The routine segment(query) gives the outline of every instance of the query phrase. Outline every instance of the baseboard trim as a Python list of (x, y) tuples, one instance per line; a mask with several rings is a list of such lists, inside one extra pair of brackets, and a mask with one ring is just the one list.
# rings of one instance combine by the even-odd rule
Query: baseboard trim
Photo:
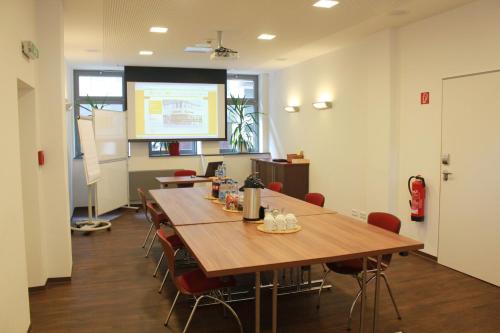
[(426, 253), (420, 250), (412, 251), (412, 253), (416, 255), (432, 261), (437, 262), (437, 257), (433, 255)]
[(71, 277), (58, 277), (54, 278), (48, 278), (45, 283), (44, 285), (40, 286), (29, 287), (28, 290), (29, 293), (34, 292), (45, 290), (49, 285), (65, 283), (71, 282)]

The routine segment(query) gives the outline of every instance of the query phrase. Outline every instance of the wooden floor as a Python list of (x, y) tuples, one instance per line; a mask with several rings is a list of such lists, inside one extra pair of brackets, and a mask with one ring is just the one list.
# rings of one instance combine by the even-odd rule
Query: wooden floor
[[(111, 233), (105, 231), (86, 236), (75, 233), (73, 237), (73, 275), (71, 283), (52, 284), (45, 290), (30, 292), (32, 332), (181, 332), (189, 314), (190, 304), (186, 301), (178, 304), (168, 328), (163, 326), (163, 322), (175, 293), (172, 282), (168, 281), (164, 292), (160, 295), (156, 291), (160, 283), (160, 277), (152, 278), (155, 263), (161, 252), (159, 246), (155, 247), (151, 258), (144, 258), (144, 250), (140, 247), (148, 227), (141, 213), (126, 211), (114, 221)], [(408, 332), (423, 333), (500, 332), (500, 288), (488, 284), (414, 255), (403, 257), (396, 255), (387, 274), (404, 320), (397, 320), (386, 290), (381, 290), (380, 332)], [(323, 293), (321, 310), (316, 310), (317, 294), (307, 294), (279, 297), (279, 332), (346, 332), (347, 311), (356, 291), (356, 281), (350, 277), (331, 274), (329, 280), (335, 287)], [(224, 318), (221, 308), (213, 306), (199, 309), (193, 320), (190, 332), (237, 332), (237, 326), (231, 316)], [(245, 332), (253, 332), (254, 306), (252, 302), (233, 304), (243, 323)], [(270, 331), (270, 293), (263, 292), (263, 307), (262, 312), (264, 332)], [(322, 272), (318, 266), (313, 275), (317, 276)], [(358, 326), (355, 320), (354, 329)]]

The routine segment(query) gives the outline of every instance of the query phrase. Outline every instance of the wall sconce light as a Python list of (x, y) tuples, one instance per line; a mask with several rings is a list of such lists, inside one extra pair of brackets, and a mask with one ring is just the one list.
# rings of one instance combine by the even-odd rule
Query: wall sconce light
[(314, 108), (318, 110), (332, 109), (332, 102), (314, 102), (313, 105)]
[(299, 106), (285, 106), (284, 110), (290, 113), (299, 112), (300, 109)]

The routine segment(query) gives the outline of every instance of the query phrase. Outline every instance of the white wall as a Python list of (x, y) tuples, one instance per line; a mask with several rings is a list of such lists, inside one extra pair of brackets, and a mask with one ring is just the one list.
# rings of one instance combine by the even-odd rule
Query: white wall
[[(325, 192), (328, 206), (349, 215), (351, 208), (369, 211), (384, 210), (397, 214), (403, 220), (402, 233), (425, 242), (424, 251), (432, 255), (438, 255), (439, 199), (440, 173), (442, 79), (446, 77), (500, 69), (500, 44), (497, 39), (500, 34), (500, 2), (496, 0), (480, 0), (445, 13), (390, 31), (379, 32), (348, 47), (274, 73), (270, 74), (270, 149), (274, 156), (280, 156), (302, 148), (311, 160), (311, 191)], [(423, 175), (428, 183), (426, 218), (424, 223), (411, 222), (408, 201), (407, 178), (417, 174)], [(333, 100), (333, 111), (313, 111), (310, 105), (313, 101), (321, 99), (323, 95)], [(282, 108), (288, 104), (301, 104), (301, 112), (288, 115)], [(431, 104), (423, 106), (419, 105), (422, 91), (431, 91)]]
[[(274, 157), (284, 157), (288, 153), (304, 150), (305, 156), (311, 160), (310, 171), (310, 191), (325, 193), (327, 206), (349, 215), (352, 208), (364, 211), (377, 210), (387, 210), (389, 206), (389, 185), (387, 181), (390, 168), (390, 125), (388, 121), (391, 111), (391, 61), (390, 46), (392, 35), (388, 30), (374, 35), (353, 46), (311, 60), (278, 72), (271, 73), (269, 80), (270, 91), (269, 96), (270, 105), (269, 134), (270, 150)], [(320, 100), (333, 101), (333, 109), (320, 111), (313, 109), (312, 102)], [(284, 111), (285, 105), (300, 105), (300, 113), (288, 113)]]
[[(418, 238), (425, 241), (425, 251), (433, 255), (437, 255), (438, 243), (441, 128), (442, 79), (446, 77), (500, 69), (500, 0), (480, 0), (456, 9), (404, 27), (397, 32), (399, 55), (400, 117), (400, 141), (398, 213), (402, 217), (408, 217), (408, 192), (406, 182), (409, 176), (419, 174), (424, 176), (428, 185), (427, 218), (425, 223), (404, 223), (402, 232), (408, 236)], [(419, 94), (423, 91), (430, 91), (430, 104), (422, 107), (419, 103)], [(470, 161), (476, 163), (481, 161)]]
[(70, 228), (68, 170), (65, 101), (65, 79), (63, 43), (63, 6), (61, 0), (44, 0), (36, 1), (37, 21), (37, 40), (41, 53), (38, 63), (38, 107), (40, 135), (40, 145), (45, 152), (46, 163), (41, 170), (40, 212), (45, 226), (44, 234), (46, 245), (47, 268), (49, 277), (71, 277), (72, 259)]
[[(0, 38), (2, 42), (0, 68), (0, 87), (2, 103), (2, 112), (0, 112), (0, 149), (2, 153), (2, 160), (0, 164), (0, 175), (2, 175), (2, 186), (4, 190), (0, 192), (0, 207), (3, 214), (0, 224), (2, 229), (0, 236), (0, 261), (2, 265), (2, 272), (0, 276), (0, 332), (26, 332), (30, 322), (29, 316), (28, 287), (26, 265), (22, 200), (20, 153), (19, 134), (17, 79), (21, 80), (33, 87), (35, 86), (35, 63), (26, 61), (22, 56), (20, 50), (20, 40), (34, 40), (35, 36), (34, 14), (35, 15), (34, 1), (2, 1), (0, 9)], [(19, 21), (18, 17), (24, 17), (23, 21)]]
[[(2, 212), (0, 240), (0, 260), (2, 267), (0, 278), (0, 332), (25, 333), (30, 325), (28, 287), (45, 283), (44, 277), (68, 276), (71, 270), (71, 253), (67, 211), (68, 195), (65, 166), (65, 128), (61, 126), (64, 114), (60, 111), (62, 104), (60, 99), (63, 86), (58, 68), (62, 61), (62, 2), (58, 0), (19, 0), (1, 2), (0, 15), (0, 39), (2, 43), (0, 69), (0, 87), (2, 102), (2, 111), (0, 115), (0, 148), (2, 152), (2, 162), (0, 168), (3, 190), (0, 195), (0, 203)], [(33, 152), (42, 148), (46, 153), (46, 165), (30, 175), (34, 183), (28, 194), (22, 186), (21, 171), (27, 166), (26, 161), (33, 162)], [(40, 60), (29, 61), (22, 56), (20, 48), (22, 39), (34, 41), (40, 49)], [(19, 115), (19, 111), (27, 111), (36, 114), (36, 127), (39, 132), (25, 133), (20, 131), (20, 123), (28, 122), (27, 114)], [(28, 93), (33, 96), (24, 95), (18, 102), (18, 84), (22, 80), (21, 87), (30, 87), (35, 90)], [(22, 200), (38, 196), (39, 207), (46, 207), (37, 211), (36, 205)], [(21, 138), (31, 138), (34, 142), (27, 152)]]

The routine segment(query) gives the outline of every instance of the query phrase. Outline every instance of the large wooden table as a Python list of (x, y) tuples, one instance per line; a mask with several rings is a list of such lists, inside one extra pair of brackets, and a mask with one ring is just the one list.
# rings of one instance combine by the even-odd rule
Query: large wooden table
[[(256, 273), (255, 290), (255, 332), (260, 332), (260, 303), (261, 271), (274, 271), (272, 301), (272, 333), (277, 332), (277, 301), (278, 269), (327, 262), (340, 261), (355, 258), (363, 258), (364, 273), (362, 275), (365, 282), (368, 258), (376, 258), (378, 269), (376, 273), (375, 286), (373, 332), (377, 326), (380, 275), (382, 255), (424, 248), (423, 244), (403, 236), (398, 235), (339, 214), (278, 193), (266, 192), (266, 196), (262, 195), (262, 202), (272, 204), (289, 212), (300, 212), (304, 215), (296, 214), (303, 231), (293, 234), (269, 234), (258, 231), (256, 225), (242, 222), (241, 213), (231, 213), (223, 211), (219, 205), (203, 198), (208, 193), (208, 189), (192, 188), (185, 189), (151, 190), (151, 194), (169, 217), (177, 232), (191, 253), (198, 261), (201, 268), (209, 278), (233, 274)], [(364, 322), (366, 303), (366, 285), (363, 283), (363, 296), (361, 300), (361, 309), (360, 332), (364, 332)]]
[[(243, 216), (242, 212), (229, 212), (222, 210), (222, 205), (215, 203), (211, 200), (205, 199), (209, 194), (209, 189), (202, 187), (196, 187), (194, 188), (176, 188), (165, 190), (162, 189), (150, 191), (151, 195), (165, 212), (174, 226), (212, 223), (233, 222), (238, 222), (243, 220)], [(286, 213), (293, 213), (297, 216), (333, 213), (333, 211), (319, 207), (283, 194), (265, 189), (263, 189), (261, 194), (263, 207), (269, 205), (269, 208), (284, 209)]]

